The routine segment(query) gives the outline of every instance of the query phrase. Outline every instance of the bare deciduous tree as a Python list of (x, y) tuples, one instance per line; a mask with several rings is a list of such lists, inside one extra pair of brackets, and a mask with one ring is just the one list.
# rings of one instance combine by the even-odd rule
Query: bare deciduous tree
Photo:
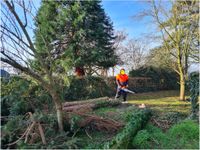
[(161, 33), (161, 37), (164, 49), (176, 63), (170, 67), (176, 71), (180, 78), (180, 100), (185, 100), (185, 82), (187, 78), (188, 72), (188, 68), (191, 60), (199, 61), (197, 49), (199, 48), (199, 33), (197, 32), (198, 28), (199, 13), (198, 2), (194, 0), (188, 1), (159, 1), (152, 0), (151, 2), (148, 2), (149, 10), (146, 10), (137, 16), (140, 18), (150, 16), (152, 19), (152, 23), (156, 25)]
[(146, 48), (145, 45), (144, 45), (140, 42), (136, 40), (132, 39), (128, 41), (127, 45), (124, 50), (124, 52), (122, 56), (123, 56), (123, 59), (125, 63), (131, 70), (135, 70), (139, 68), (145, 64), (145, 52)]
[[(53, 53), (49, 53), (47, 57), (45, 58), (37, 51), (34, 45), (33, 39), (34, 21), (36, 21), (35, 17), (35, 13), (38, 12), (34, 6), (33, 1), (10, 1), (4, 0), (6, 1), (1, 1), (1, 15), (2, 13), (1, 20), (0, 38), (1, 40), (1, 61), (10, 65), (28, 75), (40, 83), (41, 86), (49, 92), (52, 97), (56, 110), (59, 129), (61, 132), (63, 129), (63, 118), (61, 98), (59, 94), (59, 90), (57, 85), (56, 78), (53, 76), (55, 72), (49, 68), (56, 64), (56, 60)], [(37, 61), (37, 66), (33, 65), (33, 61)]]
[(154, 18), (157, 24), (159, 25), (162, 36), (166, 50), (176, 59), (177, 65), (178, 68), (172, 68), (179, 74), (180, 80), (180, 100), (185, 100), (185, 81), (187, 77), (188, 72), (189, 60), (189, 56), (192, 51), (191, 47), (192, 43), (193, 42), (192, 37), (194, 37), (194, 34), (191, 28), (193, 26), (191, 22), (191, 17), (190, 17), (193, 11), (193, 8), (197, 6), (197, 3), (194, 1), (190, 1), (190, 3), (186, 2), (188, 1), (178, 2), (176, 1), (171, 3), (172, 7), (171, 11), (167, 11), (164, 6), (161, 5), (161, 3), (157, 3), (154, 1), (152, 1), (152, 15)]

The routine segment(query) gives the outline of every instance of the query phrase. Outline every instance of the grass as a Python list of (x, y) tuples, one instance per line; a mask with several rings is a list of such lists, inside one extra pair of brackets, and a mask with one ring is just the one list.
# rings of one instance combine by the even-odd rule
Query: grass
[[(76, 137), (80, 138), (82, 141), (84, 150), (85, 149), (90, 149), (99, 148), (100, 144), (102, 144), (111, 140), (112, 140), (115, 135), (123, 129), (122, 127), (118, 132), (97, 131), (93, 130), (88, 130), (86, 134), (85, 130), (78, 133), (77, 133)], [(128, 104), (123, 104), (125, 105), (121, 105), (113, 107), (105, 107), (99, 108), (89, 113), (89, 114), (93, 115), (102, 116), (100, 117), (111, 119), (125, 124), (128, 122), (127, 118), (129, 113), (131, 113), (134, 111), (136, 111), (135, 107), (132, 106)]]
[(169, 90), (171, 91), (161, 91), (144, 93), (140, 93), (133, 95), (129, 95), (128, 98), (128, 102), (131, 104), (137, 105), (144, 104), (148, 107), (152, 107), (151, 108), (159, 113), (176, 112), (183, 113), (186, 115), (188, 115), (190, 113), (190, 109), (191, 105), (189, 102), (181, 101), (179, 99), (179, 91), (175, 91)]
[[(132, 148), (143, 149), (199, 149), (199, 126), (198, 122), (190, 121), (185, 119), (189, 116), (191, 109), (191, 103), (189, 102), (179, 100), (179, 91), (175, 91), (169, 90), (171, 91), (159, 91), (155, 92), (141, 93), (133, 95), (129, 95), (128, 102), (135, 105), (145, 104), (146, 106), (151, 108), (154, 112), (152, 118), (156, 119), (160, 124), (164, 121), (171, 123), (167, 130), (163, 130), (163, 128), (154, 124), (151, 120), (144, 129), (138, 132), (138, 134), (134, 137), (132, 142), (133, 146)], [(162, 124), (162, 126), (166, 126), (166, 124)]]
[(115, 120), (117, 121), (124, 122), (128, 121), (126, 119), (126, 114), (134, 109), (130, 104), (125, 104), (127, 105), (123, 104), (125, 105), (121, 105), (114, 107), (106, 107), (100, 108), (92, 112), (95, 114), (106, 118), (110, 118)]
[(131, 148), (144, 149), (199, 149), (199, 127), (198, 123), (190, 120), (186, 120), (174, 125), (166, 132), (165, 133), (160, 129), (150, 124), (148, 124), (142, 131), (141, 129), (133, 139), (132, 143), (133, 147)]
[[(137, 136), (132, 139), (133, 144), (133, 148), (153, 149), (158, 148), (188, 148), (192, 149), (198, 147), (198, 140), (200, 140), (196, 137), (197, 133), (198, 122), (194, 124), (190, 122), (184, 123), (180, 125), (181, 122), (190, 115), (191, 103), (183, 101), (179, 101), (179, 91), (175, 91), (169, 90), (171, 91), (160, 91), (144, 93), (139, 93), (132, 95), (129, 94), (128, 99), (128, 104), (123, 104), (119, 106), (113, 107), (103, 107), (96, 110), (91, 113), (107, 118), (111, 118), (117, 121), (126, 123), (126, 114), (134, 109), (134, 107), (131, 107), (130, 104), (136, 105), (137, 106), (144, 103), (148, 107), (154, 112), (152, 118), (157, 119), (158, 122), (166, 120), (170, 122), (169, 127), (166, 131), (162, 130), (162, 127), (157, 126), (150, 120), (147, 126), (144, 130), (139, 131)], [(93, 131), (89, 131), (89, 135), (93, 138), (92, 139), (84, 132), (78, 134), (78, 136), (84, 141), (84, 145), (86, 149), (91, 148), (98, 148), (98, 145), (110, 140), (118, 133), (109, 134), (111, 133)], [(194, 139), (190, 138), (190, 134), (191, 136), (195, 135)], [(192, 131), (187, 130), (187, 125)], [(178, 140), (179, 144), (175, 141)]]

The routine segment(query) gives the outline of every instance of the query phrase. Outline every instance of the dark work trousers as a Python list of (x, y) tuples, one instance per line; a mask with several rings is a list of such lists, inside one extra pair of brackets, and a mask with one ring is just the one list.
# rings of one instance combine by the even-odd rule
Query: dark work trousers
[(122, 94), (123, 98), (123, 100), (126, 101), (127, 94), (128, 93), (122, 90), (122, 89), (118, 87), (117, 90), (115, 98), (119, 98)]

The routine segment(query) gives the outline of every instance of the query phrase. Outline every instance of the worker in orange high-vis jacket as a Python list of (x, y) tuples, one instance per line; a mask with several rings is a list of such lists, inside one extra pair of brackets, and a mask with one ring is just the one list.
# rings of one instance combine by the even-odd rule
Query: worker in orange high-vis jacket
[(120, 74), (119, 74), (116, 76), (117, 90), (116, 94), (115, 99), (120, 97), (122, 94), (124, 102), (125, 103), (127, 103), (126, 99), (127, 95), (127, 92), (122, 89), (127, 88), (128, 88), (128, 75), (125, 74), (125, 69), (123, 68), (121, 69), (120, 70)]

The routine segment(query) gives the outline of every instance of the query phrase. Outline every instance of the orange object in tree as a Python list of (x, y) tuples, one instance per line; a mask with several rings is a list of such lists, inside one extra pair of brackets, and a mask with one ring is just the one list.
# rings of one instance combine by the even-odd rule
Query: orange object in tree
[(82, 67), (76, 67), (75, 70), (76, 76), (81, 77), (79, 76), (84, 76), (85, 75), (84, 68)]

